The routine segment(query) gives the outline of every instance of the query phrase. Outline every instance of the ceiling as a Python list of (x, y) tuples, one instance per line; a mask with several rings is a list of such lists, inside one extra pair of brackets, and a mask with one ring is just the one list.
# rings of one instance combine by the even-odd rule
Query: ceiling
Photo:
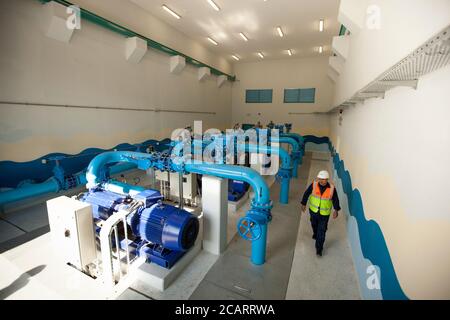
[[(257, 53), (262, 52), (266, 59), (286, 59), (299, 57), (319, 56), (318, 47), (323, 46), (323, 55), (330, 55), (332, 37), (338, 35), (340, 26), (337, 20), (339, 0), (213, 0), (222, 9), (216, 12), (206, 0), (129, 0), (193, 39), (203, 44), (212, 51), (234, 62), (232, 55), (237, 55), (241, 61), (257, 61), (261, 60)], [(182, 19), (176, 19), (164, 10), (161, 5), (165, 5), (180, 15)], [(324, 32), (319, 32), (319, 19), (324, 19), (325, 28)], [(276, 27), (282, 27), (284, 38), (279, 36)], [(249, 40), (247, 43), (239, 36), (240, 32), (244, 33)], [(208, 36), (218, 42), (217, 46), (208, 41)], [(292, 57), (288, 56), (287, 49), (292, 49)]]

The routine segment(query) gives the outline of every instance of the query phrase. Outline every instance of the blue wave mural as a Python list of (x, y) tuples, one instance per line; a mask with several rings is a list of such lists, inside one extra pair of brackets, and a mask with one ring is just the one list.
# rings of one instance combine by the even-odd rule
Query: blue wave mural
[(366, 219), (364, 209), (362, 197), (358, 189), (353, 189), (351, 177), (349, 171), (345, 169), (345, 163), (335, 151), (329, 138), (327, 137), (304, 136), (305, 142), (309, 142), (319, 144), (328, 144), (329, 148), (333, 155), (333, 164), (342, 183), (343, 187), (343, 191), (347, 198), (349, 209), (349, 214), (356, 219), (358, 228), (361, 249), (365, 258), (371, 261), (374, 265), (378, 266), (381, 272), (380, 282), (381, 292), (384, 299), (391, 300), (407, 300), (408, 298), (403, 291), (399, 283), (389, 252), (386, 242), (381, 229), (375, 221)]
[(0, 161), (0, 188), (15, 188), (25, 182), (40, 183), (45, 181), (54, 175), (53, 170), (57, 159), (60, 165), (64, 168), (64, 172), (69, 175), (74, 174), (83, 170), (87, 167), (90, 161), (97, 155), (104, 152), (113, 150), (126, 151), (144, 151), (151, 146), (155, 151), (162, 152), (170, 149), (171, 139), (165, 139), (160, 141), (154, 140), (150, 140), (137, 144), (122, 143), (111, 149), (89, 148), (75, 155), (71, 155), (62, 153), (52, 153), (28, 162)]

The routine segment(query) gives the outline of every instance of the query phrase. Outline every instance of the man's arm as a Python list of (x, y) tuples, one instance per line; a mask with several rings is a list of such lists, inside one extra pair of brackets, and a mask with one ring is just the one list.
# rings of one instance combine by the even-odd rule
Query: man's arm
[(340, 211), (341, 210), (340, 203), (339, 199), (338, 194), (335, 189), (335, 192), (333, 193), (332, 200), (333, 206), (336, 211)]
[(313, 184), (311, 184), (306, 190), (304, 193), (301, 203), (302, 207), (302, 211), (305, 211), (306, 209), (306, 205), (309, 198), (312, 193)]
[(335, 220), (338, 216), (338, 211), (342, 210), (341, 209), (338, 194), (336, 190), (335, 191), (332, 197), (332, 201), (334, 209), (333, 217)]

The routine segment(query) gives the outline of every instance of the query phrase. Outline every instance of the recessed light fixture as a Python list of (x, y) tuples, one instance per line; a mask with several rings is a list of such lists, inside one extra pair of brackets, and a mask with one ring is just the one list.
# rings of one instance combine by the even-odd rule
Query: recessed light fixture
[(165, 11), (169, 13), (174, 17), (178, 19), (181, 19), (181, 16), (175, 12), (165, 5), (162, 5), (162, 7)]
[(277, 28), (277, 31), (280, 37), (284, 37), (284, 34), (281, 27), (279, 25)]
[(231, 57), (237, 61), (241, 60), (240, 59), (237, 55), (231, 55), (233, 56)]
[(290, 57), (291, 55), (292, 57), (292, 53), (293, 54), (291, 49), (288, 49), (287, 51)]
[(324, 21), (322, 18), (319, 22), (319, 31), (322, 32), (324, 31)]
[(220, 7), (212, 0), (207, 0), (208, 3), (212, 6), (214, 10), (219, 11), (220, 11)]
[(218, 44), (215, 40), (209, 37), (207, 39), (213, 44), (217, 46)]
[(320, 54), (323, 52), (323, 46), (319, 46), (318, 50)]
[(263, 53), (259, 52), (258, 51), (258, 56), (263, 59), (264, 59), (264, 57)]
[(245, 41), (248, 41), (248, 38), (244, 35), (245, 34), (241, 32), (240, 34), (241, 38)]

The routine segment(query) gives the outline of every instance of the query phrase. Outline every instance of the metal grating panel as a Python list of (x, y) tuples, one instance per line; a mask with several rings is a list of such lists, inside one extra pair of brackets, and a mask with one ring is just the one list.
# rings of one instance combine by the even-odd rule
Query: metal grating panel
[[(347, 107), (352, 103), (374, 97), (384, 97), (383, 93), (397, 86), (405, 86), (417, 88), (417, 82), (420, 77), (446, 66), (450, 63), (450, 25), (442, 31), (414, 51), (361, 90), (357, 92), (354, 96), (329, 112), (334, 112), (339, 108)], [(378, 95), (369, 93), (379, 93)]]

